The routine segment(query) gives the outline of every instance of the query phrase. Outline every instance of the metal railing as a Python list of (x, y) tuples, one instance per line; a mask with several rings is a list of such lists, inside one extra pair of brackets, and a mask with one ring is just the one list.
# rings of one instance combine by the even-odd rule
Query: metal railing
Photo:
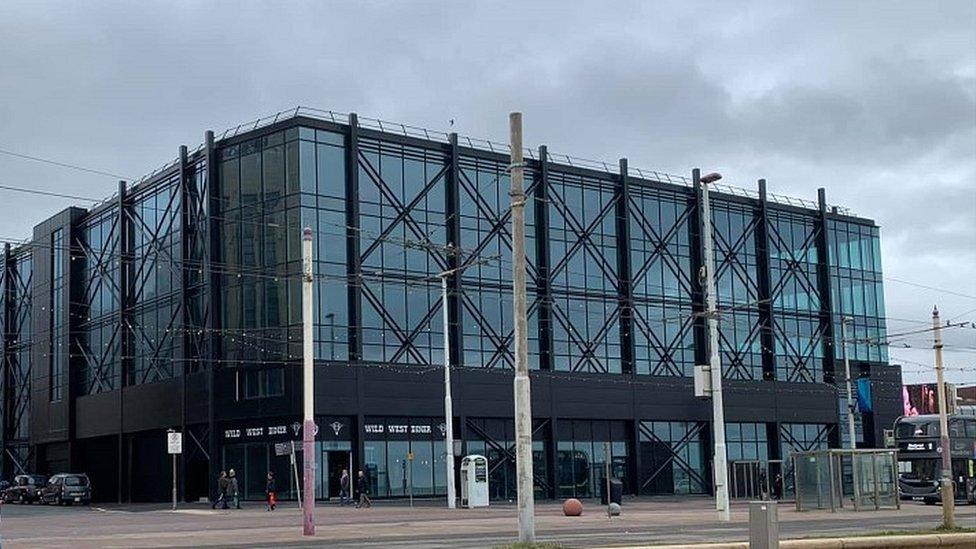
[[(302, 106), (297, 106), (229, 128), (216, 135), (216, 140), (224, 140), (296, 117), (305, 117), (345, 125), (349, 124), (350, 114)], [(449, 141), (450, 132), (441, 131), (368, 117), (358, 116), (358, 126), (383, 132), (445, 143)], [(618, 163), (581, 158), (549, 151), (548, 158), (554, 163), (617, 174), (619, 170)], [(629, 171), (641, 179), (687, 187), (693, 186), (690, 177), (630, 166)], [(458, 135), (459, 145), (474, 149), (507, 155), (511, 152), (508, 144), (468, 136)], [(771, 193), (767, 193), (767, 200), (772, 203), (792, 206), (812, 210), (819, 210), (819, 205), (816, 201)], [(725, 184), (715, 184), (715, 192), (758, 200), (760, 195), (756, 190)], [(178, 164), (179, 158), (157, 169), (134, 183), (139, 184), (152, 178)], [(849, 208), (830, 204), (827, 209), (846, 216), (854, 215)], [(526, 147), (523, 154), (530, 159), (538, 160), (538, 151)], [(203, 149), (201, 144), (193, 153)]]

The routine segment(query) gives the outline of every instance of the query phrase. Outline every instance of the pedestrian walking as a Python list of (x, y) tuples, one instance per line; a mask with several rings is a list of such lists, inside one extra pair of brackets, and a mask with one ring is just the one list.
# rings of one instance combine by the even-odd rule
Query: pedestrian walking
[(359, 500), (355, 508), (371, 507), (371, 501), (368, 494), (368, 481), (362, 470), (358, 471), (357, 486), (357, 490), (359, 494)]
[(240, 500), (239, 483), (234, 469), (230, 469), (228, 474), (230, 486), (230, 493), (235, 509), (241, 509)]
[(347, 469), (343, 469), (340, 478), (340, 506), (344, 506), (347, 504), (352, 503), (350, 491), (351, 483), (351, 479)]
[(230, 485), (226, 471), (220, 471), (217, 481), (217, 492), (212, 504), (212, 509), (216, 509), (219, 503), (222, 509), (228, 509), (227, 498), (228, 490)]
[(275, 511), (277, 502), (276, 487), (276, 480), (273, 472), (268, 472), (266, 483), (266, 492), (268, 511)]

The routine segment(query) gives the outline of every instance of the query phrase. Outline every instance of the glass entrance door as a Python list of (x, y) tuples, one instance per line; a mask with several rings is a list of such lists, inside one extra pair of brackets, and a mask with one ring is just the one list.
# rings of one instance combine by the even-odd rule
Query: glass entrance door
[(326, 479), (327, 484), (325, 494), (328, 499), (339, 498), (341, 486), (341, 477), (344, 470), (348, 472), (350, 476), (350, 487), (352, 486), (353, 478), (353, 473), (350, 466), (351, 462), (351, 452), (334, 450), (332, 451), (327, 451), (323, 464), (323, 470), (327, 471), (328, 475)]
[(322, 441), (316, 442), (319, 463), (317, 468), (316, 499), (330, 499), (339, 497), (341, 473), (343, 469), (348, 470), (350, 475), (350, 485), (354, 488), (355, 478), (355, 472), (352, 467), (353, 462), (350, 442), (344, 441)]

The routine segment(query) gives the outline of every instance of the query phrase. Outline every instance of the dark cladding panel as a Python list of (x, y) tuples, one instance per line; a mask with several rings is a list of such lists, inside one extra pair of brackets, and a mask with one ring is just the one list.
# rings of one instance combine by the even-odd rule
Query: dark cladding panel
[(68, 380), (72, 379), (71, 330), (73, 302), (73, 282), (70, 252), (74, 225), (86, 212), (80, 208), (68, 208), (34, 227), (33, 244), (32, 322), (33, 342), (31, 350), (32, 373), (31, 398), (31, 438), (34, 443), (69, 440), (70, 435), (73, 389)]
[(182, 384), (181, 379), (171, 379), (158, 382), (124, 388), (124, 431), (129, 432), (134, 432), (160, 428), (168, 426), (177, 427), (181, 424), (181, 402), (180, 395)]

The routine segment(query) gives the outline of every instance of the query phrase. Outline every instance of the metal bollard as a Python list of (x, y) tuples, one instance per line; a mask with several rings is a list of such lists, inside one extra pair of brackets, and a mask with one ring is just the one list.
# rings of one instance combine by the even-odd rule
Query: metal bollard
[(779, 549), (779, 538), (777, 505), (775, 501), (750, 501), (749, 506), (749, 513), (750, 549)]

